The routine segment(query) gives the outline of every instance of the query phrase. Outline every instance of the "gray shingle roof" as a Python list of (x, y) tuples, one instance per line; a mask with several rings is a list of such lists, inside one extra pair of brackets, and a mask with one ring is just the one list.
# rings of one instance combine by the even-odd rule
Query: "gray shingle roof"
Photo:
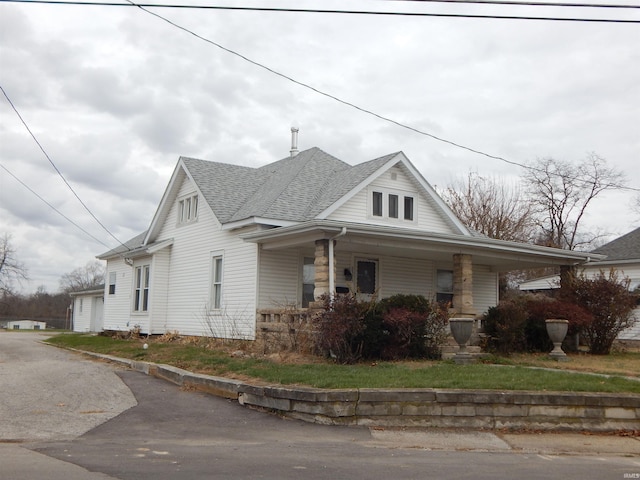
[(139, 234), (115, 248), (97, 256), (97, 258), (104, 258), (132, 251), (142, 246), (146, 235), (148, 231), (146, 231)]
[(594, 250), (592, 252), (608, 256), (604, 261), (619, 260), (640, 260), (640, 228), (636, 228), (636, 229), (600, 247)]
[(316, 147), (259, 168), (244, 167), (183, 157), (183, 162), (221, 224), (238, 221), (253, 217), (259, 217), (298, 222), (310, 220), (335, 202), (386, 163), (396, 154), (389, 155), (353, 167)]

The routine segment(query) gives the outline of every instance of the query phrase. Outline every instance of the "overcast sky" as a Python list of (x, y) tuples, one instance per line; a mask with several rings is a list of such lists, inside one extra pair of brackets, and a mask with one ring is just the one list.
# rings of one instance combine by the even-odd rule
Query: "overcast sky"
[[(430, 183), (442, 188), (471, 171), (511, 181), (521, 175), (524, 169), (434, 140), (375, 117), (304, 88), (136, 8), (0, 3), (0, 84), (42, 146), (90, 210), (119, 240), (125, 241), (147, 228), (180, 155), (257, 167), (289, 155), (291, 125), (298, 125), (300, 150), (316, 146), (353, 165), (402, 149)], [(576, 162), (594, 152), (625, 173), (630, 187), (640, 188), (640, 24), (633, 24), (231, 11), (154, 9), (159, 14), (209, 40), (291, 78), (383, 116), (468, 147), (524, 164), (546, 156)], [(58, 215), (5, 171), (0, 168), (0, 233), (9, 233), (20, 260), (27, 266), (31, 279), (22, 289), (29, 293), (43, 284), (50, 293), (57, 291), (59, 277), (118, 244), (91, 217), (65, 185), (6, 100), (0, 95), (0, 163), (55, 207), (106, 245), (100, 244)], [(640, 20), (640, 10), (465, 6), (376, 1), (328, 2), (280, 2), (263, 0), (253, 5), (513, 15), (604, 17)], [(605, 194), (592, 206), (584, 227), (603, 229), (614, 238), (639, 226), (629, 204), (637, 193), (630, 190)], [(637, 0), (611, 1), (637, 4)]]

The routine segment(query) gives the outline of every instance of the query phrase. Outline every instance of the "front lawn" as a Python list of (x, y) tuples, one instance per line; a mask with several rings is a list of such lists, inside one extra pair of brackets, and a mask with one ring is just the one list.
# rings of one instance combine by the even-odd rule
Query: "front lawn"
[[(640, 378), (640, 353), (613, 354), (605, 357), (580, 354), (571, 356), (571, 362), (561, 364), (546, 359), (545, 355), (515, 355), (509, 358), (489, 357), (490, 363), (459, 365), (444, 361), (380, 362), (351, 365), (339, 365), (313, 357), (295, 357), (295, 361), (282, 361), (288, 355), (267, 357), (256, 355), (248, 355), (225, 344), (221, 347), (212, 346), (210, 339), (134, 339), (115, 339), (110, 337), (81, 334), (61, 334), (46, 340), (54, 345), (107, 354), (130, 359), (167, 364), (195, 372), (270, 383), (306, 385), (321, 388), (436, 388), (594, 392), (629, 393), (640, 394), (640, 381), (627, 379), (617, 375), (631, 375)], [(564, 371), (563, 369), (581, 370), (615, 375), (607, 377)], [(149, 349), (141, 348), (146, 341)], [(527, 366), (547, 367), (542, 369)]]

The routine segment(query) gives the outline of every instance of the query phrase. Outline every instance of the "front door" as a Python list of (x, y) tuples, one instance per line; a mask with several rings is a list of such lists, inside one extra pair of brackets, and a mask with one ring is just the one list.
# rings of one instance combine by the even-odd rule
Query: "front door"
[(374, 295), (378, 293), (379, 288), (378, 281), (378, 259), (356, 259), (356, 290), (358, 297), (364, 300), (370, 300)]

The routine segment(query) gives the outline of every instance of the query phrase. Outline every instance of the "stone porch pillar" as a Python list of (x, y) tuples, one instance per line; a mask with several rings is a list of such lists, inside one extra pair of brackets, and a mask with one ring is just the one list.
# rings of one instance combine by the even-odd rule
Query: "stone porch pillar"
[(319, 302), (321, 296), (329, 294), (329, 239), (315, 240), (315, 258), (314, 262), (315, 270), (315, 279), (314, 298), (315, 302)]
[(476, 314), (473, 303), (473, 278), (472, 255), (466, 254), (453, 254), (453, 308), (455, 312), (454, 316), (462, 318), (473, 318)]

